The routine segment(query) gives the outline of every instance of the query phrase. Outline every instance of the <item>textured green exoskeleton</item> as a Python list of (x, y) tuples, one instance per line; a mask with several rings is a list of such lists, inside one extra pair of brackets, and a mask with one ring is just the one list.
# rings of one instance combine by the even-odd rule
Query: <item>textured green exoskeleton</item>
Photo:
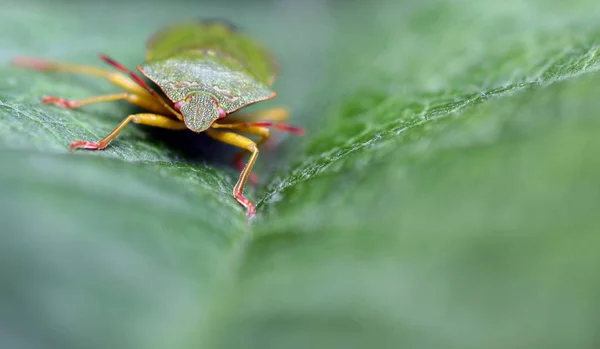
[[(122, 88), (125, 92), (74, 100), (46, 96), (42, 101), (69, 108), (78, 108), (89, 104), (108, 101), (124, 100), (150, 112), (130, 115), (107, 136), (98, 142), (78, 141), (72, 143), (70, 147), (97, 150), (105, 149), (129, 122), (176, 130), (188, 129), (196, 132), (206, 132), (210, 137), (243, 149), (234, 159), (242, 171), (233, 191), (233, 195), (241, 205), (247, 208), (249, 217), (255, 213), (254, 205), (242, 195), (246, 181), (252, 178), (251, 170), (258, 156), (258, 147), (270, 137), (270, 127), (293, 133), (302, 133), (302, 129), (282, 123), (289, 116), (284, 108), (276, 108), (250, 113), (235, 113), (233, 119), (227, 115), (235, 112), (247, 105), (273, 98), (277, 95), (271, 88), (275, 78), (277, 68), (269, 53), (252, 39), (235, 30), (229, 25), (219, 22), (189, 21), (159, 31), (148, 41), (145, 61), (137, 69), (159, 87), (164, 95), (155, 91), (139, 76), (109, 57), (101, 55), (101, 59), (122, 72), (117, 73), (94, 67), (67, 63), (50, 62), (42, 59), (19, 57), (12, 61), (16, 65), (43, 71), (60, 71), (93, 76), (103, 78)], [(256, 142), (238, 133), (243, 133), (261, 137)], [(252, 154), (246, 165), (241, 161), (246, 153)]]
[(219, 107), (229, 114), (249, 104), (273, 98), (276, 94), (271, 88), (276, 72), (270, 54), (249, 38), (237, 33), (228, 25), (212, 22), (204, 23), (190, 22), (160, 31), (151, 38), (147, 45), (146, 62), (140, 65), (140, 71), (160, 87), (172, 102), (181, 102), (180, 109), (187, 127), (194, 131), (203, 131), (219, 118)]

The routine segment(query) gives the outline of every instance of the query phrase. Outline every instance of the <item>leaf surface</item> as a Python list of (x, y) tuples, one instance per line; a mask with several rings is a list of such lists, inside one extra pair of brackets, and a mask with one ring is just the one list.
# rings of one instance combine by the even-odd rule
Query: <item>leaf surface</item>
[(3, 62), (18, 54), (97, 65), (96, 53), (104, 52), (133, 68), (144, 56), (143, 43), (156, 29), (185, 17), (226, 17), (265, 42), (279, 57), (282, 73), (275, 86), (279, 97), (263, 105), (285, 104), (293, 109), (293, 122), (309, 129), (303, 139), (279, 136), (279, 150), (263, 149), (258, 170), (263, 183), (248, 193), (258, 204), (259, 216), (249, 224), (230, 193), (238, 174), (228, 165), (232, 149), (191, 133), (162, 132), (130, 125), (105, 152), (69, 152), (70, 141), (100, 139), (134, 109), (122, 103), (104, 103), (72, 111), (38, 103), (42, 95), (79, 98), (116, 91), (112, 85), (89, 78), (27, 71), (0, 65), (0, 220), (2, 224), (0, 314), (2, 348), (318, 348), (410, 347), (419, 348), (596, 347), (600, 284), (597, 274), (600, 222), (596, 217), (600, 202), (600, 106), (599, 5), (594, 1), (384, 1), (237, 1), (201, 4), (181, 0), (164, 3), (29, 1), (5, 8), (0, 14)]

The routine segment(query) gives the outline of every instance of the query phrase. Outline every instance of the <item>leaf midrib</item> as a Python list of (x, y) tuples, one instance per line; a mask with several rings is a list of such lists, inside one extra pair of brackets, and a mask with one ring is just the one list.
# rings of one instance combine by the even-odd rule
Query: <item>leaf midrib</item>
[[(589, 56), (584, 65), (579, 69), (560, 76), (552, 76), (546, 73), (556, 69), (560, 63), (559, 59), (553, 61), (553, 64), (547, 65), (544, 70), (537, 74), (540, 78), (533, 80), (526, 79), (522, 82), (500, 84), (479, 93), (472, 93), (460, 96), (453, 101), (440, 104), (430, 103), (412, 112), (408, 119), (397, 119), (378, 125), (345, 141), (346, 146), (337, 146), (321, 154), (304, 157), (301, 162), (290, 164), (289, 168), (294, 168), (285, 178), (273, 178), (276, 183), (269, 184), (266, 191), (257, 201), (257, 208), (269, 205), (269, 199), (275, 195), (301, 182), (306, 181), (350, 155), (368, 146), (378, 146), (391, 141), (394, 136), (425, 124), (460, 112), (494, 98), (500, 98), (531, 89), (545, 87), (586, 74), (592, 73), (600, 70), (600, 55), (598, 55), (598, 47), (592, 46), (582, 56)], [(378, 108), (385, 109), (398, 102), (392, 96), (381, 103)], [(376, 109), (370, 112), (377, 113)]]

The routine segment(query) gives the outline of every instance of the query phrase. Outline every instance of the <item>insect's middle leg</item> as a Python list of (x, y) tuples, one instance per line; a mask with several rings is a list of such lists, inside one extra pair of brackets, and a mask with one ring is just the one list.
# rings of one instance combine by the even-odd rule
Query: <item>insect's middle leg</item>
[(239, 203), (247, 209), (247, 215), (252, 217), (255, 213), (255, 208), (253, 203), (245, 197), (243, 195), (244, 187), (259, 154), (258, 148), (255, 142), (245, 137), (232, 132), (217, 131), (212, 129), (205, 130), (208, 135), (216, 140), (242, 148), (252, 153), (246, 165), (243, 169), (237, 182), (233, 189), (233, 196)]
[(289, 116), (289, 112), (286, 108), (278, 107), (273, 107), (273, 108), (255, 111), (253, 112), (237, 112), (232, 114), (225, 119), (220, 121), (226, 123), (245, 122), (262, 121), (273, 121), (280, 122), (288, 120)]
[(142, 113), (140, 114), (134, 114), (130, 115), (124, 120), (108, 135), (98, 142), (84, 141), (76, 141), (71, 144), (71, 149), (79, 149), (77, 148), (92, 150), (104, 150), (115, 137), (131, 122), (144, 125), (175, 130), (183, 130), (187, 128), (185, 123), (162, 115), (146, 113)]
[(98, 77), (107, 80), (113, 84), (133, 94), (142, 95), (150, 95), (147, 91), (128, 77), (120, 73), (113, 72), (93, 66), (50, 61), (44, 59), (27, 57), (17, 57), (12, 60), (12, 64), (21, 67), (40, 71), (59, 72)]
[(159, 102), (147, 95), (139, 95), (126, 92), (121, 93), (91, 97), (77, 100), (70, 100), (62, 98), (50, 96), (45, 97), (42, 99), (42, 103), (54, 104), (63, 107), (71, 109), (79, 108), (91, 104), (103, 102), (123, 100), (151, 112), (163, 114), (170, 114)]
[(107, 101), (124, 100), (152, 112), (169, 115), (173, 113), (168, 109), (145, 89), (126, 75), (91, 66), (69, 63), (55, 62), (37, 58), (23, 57), (17, 57), (11, 62), (17, 66), (40, 71), (59, 72), (98, 77), (106, 80), (128, 92), (128, 93), (117, 94), (93, 97), (81, 100), (69, 100), (57, 97), (46, 97), (41, 101), (45, 103), (50, 103), (69, 108), (75, 108), (94, 103)]

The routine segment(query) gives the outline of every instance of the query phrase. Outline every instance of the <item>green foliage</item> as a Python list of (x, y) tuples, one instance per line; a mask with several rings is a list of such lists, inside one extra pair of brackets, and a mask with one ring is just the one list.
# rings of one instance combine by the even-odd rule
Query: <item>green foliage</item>
[(114, 91), (108, 84), (91, 79), (18, 70), (6, 65), (0, 67), (0, 220), (2, 224), (0, 314), (1, 347), (14, 348), (519, 348), (596, 348), (600, 284), (598, 273), (600, 186), (600, 60), (600, 5), (595, 1), (368, 1), (270, 1), (208, 4), (176, 3), (37, 2), (4, 7), (0, 14), (1, 60), (20, 54), (93, 64), (96, 52), (105, 52), (132, 67), (143, 58), (143, 40), (159, 27), (186, 16), (225, 17), (246, 28), (272, 47), (281, 61), (282, 74), (275, 87), (280, 97), (265, 105), (284, 104), (292, 106), (295, 121), (310, 130), (304, 139), (285, 138), (280, 151), (263, 150), (259, 172), (264, 183), (249, 193), (258, 204), (259, 217), (249, 225), (230, 192), (238, 173), (227, 165), (229, 149), (191, 135), (157, 132), (137, 126), (128, 127), (107, 151), (71, 153), (67, 145), (75, 139), (96, 140), (111, 130), (132, 109), (117, 102), (72, 111), (38, 104), (42, 95), (77, 98)]

